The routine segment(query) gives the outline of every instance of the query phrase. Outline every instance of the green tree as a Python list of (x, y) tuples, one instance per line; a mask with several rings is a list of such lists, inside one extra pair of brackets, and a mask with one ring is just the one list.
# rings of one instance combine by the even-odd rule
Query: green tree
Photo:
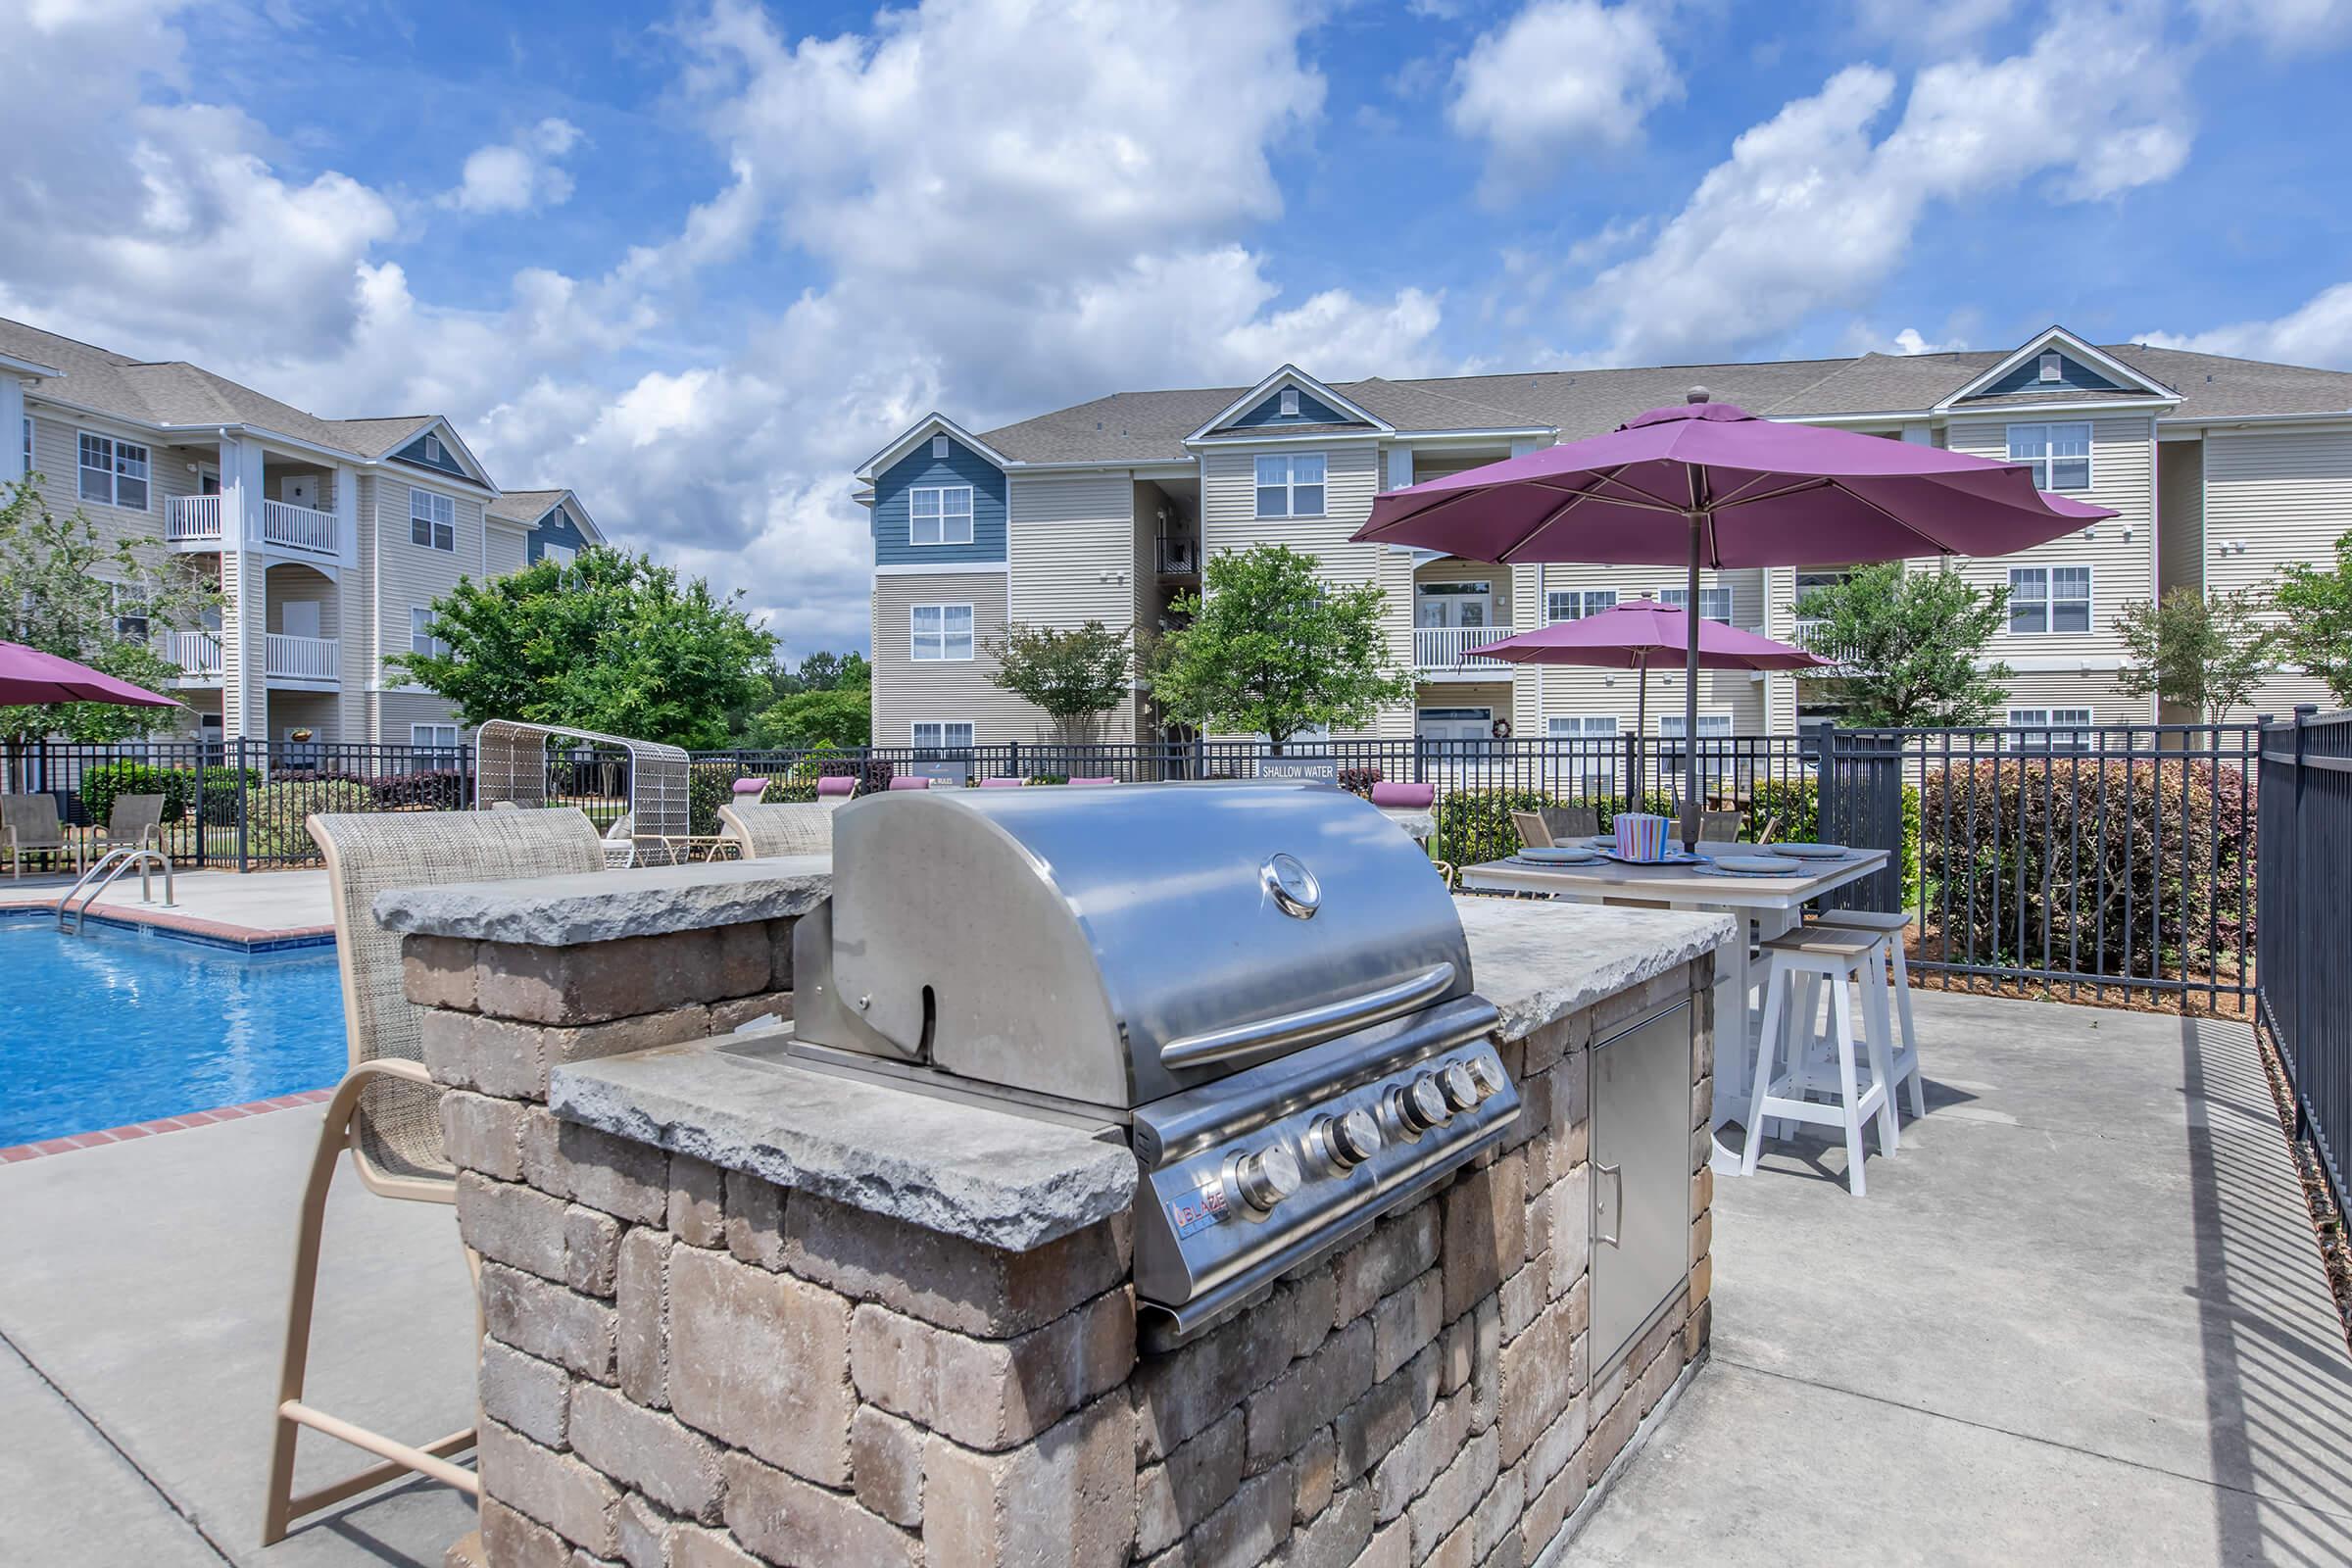
[(1872, 727), (1965, 726), (1998, 721), (2013, 671), (2002, 662), (1980, 665), (1982, 654), (2006, 620), (2008, 588), (1982, 589), (1949, 571), (1906, 573), (1899, 562), (1856, 567), (1841, 583), (1811, 589), (1795, 605), (1798, 618), (1811, 622), (1800, 638), (1808, 650), (1835, 661), (1836, 668), (1799, 676), (1812, 688), (1810, 698), (1840, 707), (1848, 723)]
[(2336, 539), (2334, 564), (2323, 568), (2301, 564), (2282, 568), (2271, 602), (2281, 614), (2281, 622), (2274, 635), (2278, 651), (2291, 666), (2325, 683), (2337, 703), (2352, 708), (2352, 531)]
[(2132, 697), (2156, 696), (2161, 703), (2192, 710), (2218, 724), (2229, 710), (2249, 702), (2263, 680), (2270, 660), (2270, 633), (2261, 625), (2255, 597), (2244, 591), (2201, 595), (2193, 587), (2178, 586), (2156, 601), (2140, 601), (2128, 606), (2117, 618), (2117, 631), (2126, 648), (2127, 662), (2117, 675), (2118, 690)]
[(1355, 727), (1369, 723), (1381, 707), (1409, 697), (1413, 681), (1391, 655), (1382, 613), (1386, 595), (1374, 585), (1336, 587), (1317, 579), (1316, 558), (1275, 544), (1214, 554), (1204, 563), (1203, 593), (1181, 595), (1169, 607), (1182, 623), (1154, 640), (1151, 672), (1152, 696), (1164, 714), (1180, 724), (1266, 735), (1278, 749), (1300, 730), (1313, 725)]
[[(179, 561), (153, 547), (106, 541), (81, 510), (61, 520), (52, 512), (30, 478), (0, 495), (0, 605), (15, 607), (7, 637), (166, 695), (182, 670), (153, 643), (157, 631), (195, 628), (223, 603), (218, 590)], [(81, 703), (0, 707), (0, 736), (13, 760), (25, 745), (53, 736), (92, 743), (117, 742), (173, 727), (183, 715), (180, 710)]]
[(1012, 621), (985, 650), (1000, 665), (991, 677), (994, 684), (1030, 702), (1051, 715), (1064, 741), (1087, 740), (1098, 716), (1116, 708), (1129, 689), (1132, 662), (1127, 630), (1111, 630), (1097, 618), (1067, 630)]
[(463, 579), (452, 593), (433, 602), (431, 635), (448, 645), (447, 655), (399, 654), (386, 662), (395, 671), (452, 702), (466, 726), (501, 717), (556, 723), (690, 748), (716, 748), (727, 740), (729, 711), (760, 695), (776, 639), (736, 607), (741, 594), (720, 598), (700, 577), (681, 585), (675, 570), (615, 549), (587, 549), (567, 564), (550, 560), (484, 584)]
[(870, 744), (871, 726), (870, 687), (858, 686), (802, 691), (777, 699), (754, 719), (744, 744), (756, 749), (858, 748)]
[[(761, 684), (741, 703), (729, 710), (728, 726), (732, 744), (748, 747), (764, 747), (787, 744), (759, 738), (760, 717), (786, 699), (807, 694), (858, 690), (870, 692), (871, 666), (863, 656), (854, 651), (841, 654), (820, 651), (805, 657), (795, 668), (776, 662), (762, 672)], [(848, 705), (834, 705), (829, 710), (820, 706), (818, 710), (848, 711)], [(862, 736), (854, 744), (866, 744)]]

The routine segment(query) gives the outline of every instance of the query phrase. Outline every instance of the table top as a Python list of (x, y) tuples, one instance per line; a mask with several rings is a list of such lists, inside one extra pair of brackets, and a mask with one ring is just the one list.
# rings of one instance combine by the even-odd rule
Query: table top
[[(1790, 858), (1788, 875), (1771, 876), (1708, 873), (1688, 864), (1634, 865), (1606, 859), (1576, 865), (1540, 865), (1511, 858), (1465, 867), (1459, 875), (1464, 886), (1494, 890), (1549, 893), (1592, 899), (1631, 899), (1726, 907), (1793, 907), (1883, 869), (1890, 856), (1885, 850), (1852, 850), (1840, 860)], [(1727, 854), (1764, 855), (1768, 847), (1721, 846)]]

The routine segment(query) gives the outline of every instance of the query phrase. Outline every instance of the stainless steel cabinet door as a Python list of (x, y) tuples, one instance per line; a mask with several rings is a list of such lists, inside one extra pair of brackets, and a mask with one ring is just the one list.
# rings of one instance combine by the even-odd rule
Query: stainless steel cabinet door
[(1688, 1002), (1596, 1045), (1590, 1053), (1591, 1327), (1593, 1374), (1608, 1368), (1663, 1303), (1683, 1285), (1688, 1272), (1690, 1169), (1692, 1129), (1690, 1071), (1693, 1012)]

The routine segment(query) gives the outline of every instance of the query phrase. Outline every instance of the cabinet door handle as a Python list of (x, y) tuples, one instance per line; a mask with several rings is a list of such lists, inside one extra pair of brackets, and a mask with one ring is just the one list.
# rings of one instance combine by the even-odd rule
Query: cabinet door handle
[[(1623, 1181), (1622, 1164), (1612, 1165), (1595, 1160), (1593, 1164), (1595, 1188), (1594, 1193), (1594, 1241), (1614, 1247), (1621, 1247), (1620, 1229), (1622, 1222), (1623, 1200)], [(1605, 1233), (1599, 1229), (1599, 1192), (1597, 1184), (1605, 1176), (1611, 1183), (1610, 1223)]]

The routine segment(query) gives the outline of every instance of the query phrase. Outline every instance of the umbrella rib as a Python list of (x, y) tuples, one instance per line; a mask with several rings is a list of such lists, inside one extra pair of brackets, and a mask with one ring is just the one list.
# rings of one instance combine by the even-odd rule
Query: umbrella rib
[(1713, 503), (1713, 509), (1718, 511), (1734, 507), (1758, 504), (1791, 495), (1836, 485), (1836, 481), (1826, 476), (1814, 476), (1760, 494), (1745, 497), (1737, 490)]

